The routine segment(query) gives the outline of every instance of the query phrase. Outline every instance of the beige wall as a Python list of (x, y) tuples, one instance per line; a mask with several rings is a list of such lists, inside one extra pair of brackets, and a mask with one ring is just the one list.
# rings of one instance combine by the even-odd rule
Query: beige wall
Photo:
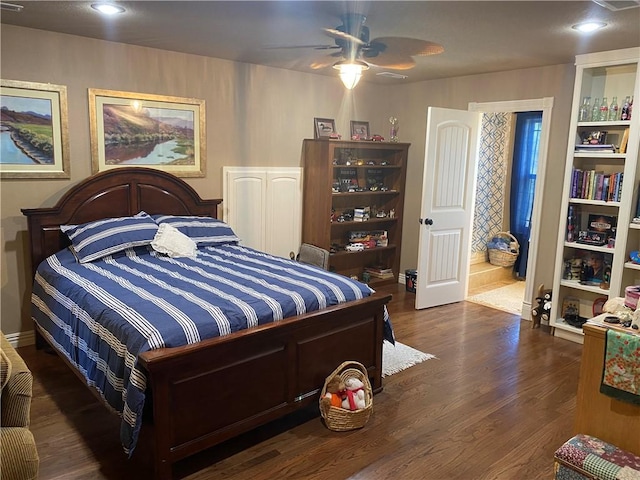
[(403, 141), (408, 137), (412, 143), (407, 173), (407, 195), (405, 199), (405, 214), (401, 263), (402, 272), (407, 268), (416, 268), (417, 262), (420, 204), (424, 159), (427, 107), (432, 106), (467, 110), (469, 102), (488, 102), (509, 101), (554, 97), (542, 212), (541, 238), (538, 247), (538, 262), (533, 285), (544, 283), (548, 289), (552, 285), (559, 217), (559, 211), (564, 173), (564, 161), (566, 153), (575, 70), (572, 64), (547, 67), (481, 75), (452, 78), (411, 84), (393, 91), (392, 98), (401, 122), (400, 136)]
[[(348, 136), (349, 120), (369, 121), (372, 133), (388, 134), (387, 118), (392, 114), (400, 118), (400, 141), (412, 142), (408, 170), (405, 224), (401, 269), (414, 268), (417, 261), (417, 223), (423, 168), (426, 110), (429, 105), (465, 109), (470, 101), (482, 102), (555, 96), (552, 124), (544, 220), (542, 249), (553, 253), (559, 212), (552, 206), (559, 205), (574, 67), (568, 65), (393, 86), (381, 86), (363, 82), (352, 92), (346, 92), (336, 76), (314, 75), (96, 40), (6, 25), (1, 26), (1, 78), (7, 79), (67, 85), (71, 168), (71, 180), (2, 180), (0, 187), (1, 234), (0, 271), (2, 329), (6, 334), (31, 331), (29, 316), (30, 264), (27, 251), (26, 222), (19, 209), (52, 206), (69, 187), (91, 174), (87, 88), (96, 88), (204, 99), (206, 103), (207, 177), (187, 180), (203, 198), (221, 197), (222, 193), (221, 168), (226, 165), (299, 166), (302, 138), (313, 138), (313, 117), (334, 118), (339, 131)], [(553, 255), (541, 256), (536, 282), (552, 283)]]

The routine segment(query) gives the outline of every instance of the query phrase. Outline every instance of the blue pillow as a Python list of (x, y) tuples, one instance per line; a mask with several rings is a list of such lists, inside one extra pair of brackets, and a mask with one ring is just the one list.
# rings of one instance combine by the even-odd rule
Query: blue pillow
[(197, 216), (152, 215), (158, 225), (164, 223), (168, 223), (193, 240), (199, 246), (211, 246), (234, 243), (238, 243), (240, 240), (235, 234), (229, 225), (222, 221), (211, 217)]
[(107, 218), (79, 225), (61, 225), (61, 230), (68, 236), (72, 243), (71, 247), (80, 263), (87, 263), (118, 252), (128, 248), (151, 244), (158, 229), (158, 225), (154, 221), (147, 213), (141, 212), (134, 216), (128, 217)]

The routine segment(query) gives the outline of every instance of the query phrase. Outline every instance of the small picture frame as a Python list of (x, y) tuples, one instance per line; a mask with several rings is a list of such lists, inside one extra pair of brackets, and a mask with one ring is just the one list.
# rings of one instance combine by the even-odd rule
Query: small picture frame
[(328, 139), (336, 134), (335, 120), (326, 118), (314, 118), (314, 125), (315, 139), (319, 139), (323, 138)]
[(370, 137), (369, 122), (357, 121), (350, 121), (350, 134), (352, 140), (368, 140)]

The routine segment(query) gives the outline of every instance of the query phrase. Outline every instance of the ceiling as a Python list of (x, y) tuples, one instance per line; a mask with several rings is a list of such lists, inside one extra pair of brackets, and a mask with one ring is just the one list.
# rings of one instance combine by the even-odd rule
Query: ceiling
[[(640, 9), (636, 0), (607, 2), (621, 6), (633, 5), (637, 8), (615, 11), (591, 1), (252, 1), (125, 1), (115, 2), (126, 8), (126, 13), (107, 18), (90, 9), (91, 1), (8, 1), (25, 7), (19, 12), (1, 10), (0, 23), (46, 30), (130, 44), (318, 74), (336, 75), (331, 66), (314, 71), (309, 64), (327, 55), (327, 51), (310, 48), (272, 48), (288, 46), (334, 44), (334, 40), (324, 33), (323, 27), (334, 28), (341, 24), (340, 15), (348, 13), (364, 13), (372, 38), (394, 36), (428, 40), (445, 46), (443, 54), (415, 58), (417, 65), (409, 70), (395, 70), (373, 67), (364, 74), (363, 81), (392, 84), (558, 64), (573, 63), (576, 54), (640, 46)], [(588, 35), (579, 35), (571, 26), (584, 20), (596, 18), (609, 24), (604, 30)], [(387, 71), (407, 75), (405, 79), (381, 77), (377, 74)]]

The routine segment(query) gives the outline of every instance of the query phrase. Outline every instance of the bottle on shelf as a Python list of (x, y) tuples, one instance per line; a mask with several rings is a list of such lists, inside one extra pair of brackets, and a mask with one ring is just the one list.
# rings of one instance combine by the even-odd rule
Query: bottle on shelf
[(630, 101), (629, 105), (628, 114), (628, 119), (631, 120), (632, 115), (633, 101), (634, 97), (632, 95)]
[(614, 96), (612, 101), (609, 107), (608, 116), (608, 121), (618, 121), (619, 119), (619, 107), (617, 101), (617, 96)]
[(600, 105), (599, 98), (596, 97), (592, 107), (591, 114), (591, 121), (597, 121), (599, 120), (600, 110)]
[(630, 96), (626, 96), (623, 104), (621, 110), (621, 114), (620, 119), (623, 120), (629, 120), (630, 118), (629, 109), (630, 111)]
[(575, 215), (574, 208), (571, 204), (569, 207), (567, 223), (567, 227), (566, 242), (575, 242)]
[(591, 120), (591, 112), (590, 97), (586, 95), (583, 99), (582, 105), (580, 106), (578, 120), (580, 122), (587, 122)]
[(601, 121), (607, 121), (608, 117), (608, 111), (609, 107), (608, 106), (607, 97), (603, 97), (599, 110), (599, 116), (598, 120)]

